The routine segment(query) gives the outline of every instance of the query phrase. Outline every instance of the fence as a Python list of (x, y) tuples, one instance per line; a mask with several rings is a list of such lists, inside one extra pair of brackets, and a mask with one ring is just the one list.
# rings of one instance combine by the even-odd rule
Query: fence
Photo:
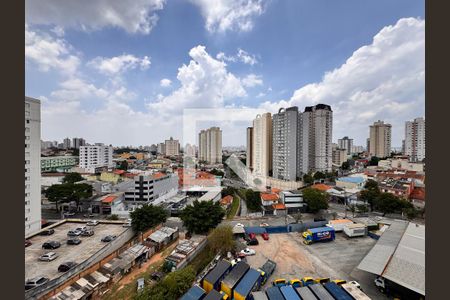
[(309, 222), (294, 224), (290, 224), (286, 226), (285, 225), (279, 226), (254, 227), (245, 227), (244, 229), (247, 234), (249, 233), (253, 233), (257, 234), (266, 233), (274, 234), (279, 233), (298, 232), (302, 232), (305, 231), (310, 228), (315, 228), (325, 226), (326, 223), (327, 225), (327, 221), (320, 221), (316, 222)]

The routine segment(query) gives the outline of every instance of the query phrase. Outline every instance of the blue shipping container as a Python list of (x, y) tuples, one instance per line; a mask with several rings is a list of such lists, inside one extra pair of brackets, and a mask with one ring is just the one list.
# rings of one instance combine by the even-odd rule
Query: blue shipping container
[(284, 298), (279, 288), (274, 286), (269, 288), (266, 291), (266, 295), (268, 296), (269, 300), (284, 300)]
[(333, 282), (329, 282), (324, 284), (325, 289), (337, 300), (353, 300), (353, 298), (346, 293), (342, 288), (335, 283)]
[(186, 292), (180, 300), (198, 300), (203, 299), (206, 294), (204, 290), (200, 287), (196, 285), (193, 286), (193, 287)]
[(254, 269), (250, 268), (249, 270), (241, 280), (234, 290), (234, 296), (236, 299), (236, 294), (239, 294), (242, 298), (246, 299), (246, 298), (256, 286), (258, 289), (261, 278), (261, 273), (257, 271)]
[(301, 299), (296, 292), (292, 286), (284, 286), (280, 288), (280, 290), (286, 300), (301, 300)]

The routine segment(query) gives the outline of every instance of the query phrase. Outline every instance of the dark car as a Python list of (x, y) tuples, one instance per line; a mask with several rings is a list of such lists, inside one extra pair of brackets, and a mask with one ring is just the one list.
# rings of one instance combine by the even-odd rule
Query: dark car
[(323, 217), (316, 217), (315, 219), (314, 217), (314, 222), (325, 221), (327, 221), (327, 219)]
[(47, 230), (43, 230), (40, 234), (40, 235), (45, 236), (51, 235), (54, 234), (55, 230), (54, 232), (54, 229), (45, 229)]
[(81, 236), (90, 236), (94, 235), (94, 231), (90, 229), (86, 230), (81, 232)]
[(113, 241), (116, 237), (115, 235), (109, 235), (104, 237), (100, 240), (103, 242), (109, 242)]
[(81, 243), (81, 240), (77, 238), (71, 238), (73, 239), (68, 239), (67, 242), (68, 245), (77, 245)]
[(25, 240), (25, 247), (27, 247), (33, 244), (32, 243), (32, 242), (28, 240)]
[(259, 243), (257, 239), (255, 237), (254, 239), (250, 239), (247, 243), (247, 245), (258, 245)]
[(77, 265), (75, 262), (66, 262), (62, 264), (58, 267), (58, 271), (61, 272), (66, 272), (73, 268)]
[(61, 246), (60, 242), (54, 241), (48, 241), (50, 242), (45, 242), (42, 246), (43, 249), (56, 249), (60, 247)]
[(48, 282), (49, 280), (49, 278), (41, 276), (38, 277), (30, 279), (25, 282), (25, 290), (28, 290), (44, 284)]

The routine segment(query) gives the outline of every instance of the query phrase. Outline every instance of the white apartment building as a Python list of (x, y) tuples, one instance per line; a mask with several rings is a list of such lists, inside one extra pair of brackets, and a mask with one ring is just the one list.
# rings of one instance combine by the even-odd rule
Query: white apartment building
[(252, 156), (251, 154), (252, 163), (251, 164), (255, 175), (264, 176), (268, 176), (270, 171), (272, 170), (272, 119), (270, 113), (265, 113), (261, 115), (257, 115), (253, 121), (252, 140)]
[(379, 120), (370, 126), (370, 135), (368, 143), (368, 150), (370, 155), (382, 158), (390, 156), (391, 150), (391, 124), (386, 124), (382, 121)]
[(212, 127), (205, 130), (201, 130), (199, 134), (199, 160), (205, 161), (210, 164), (222, 164), (222, 130), (218, 127)]
[(171, 136), (169, 140), (165, 140), (165, 155), (168, 156), (175, 156), (179, 155), (180, 151), (180, 145), (178, 140), (174, 140)]
[(196, 146), (194, 145), (189, 144), (191, 143), (187, 143), (184, 149), (184, 156), (191, 157), (195, 157), (196, 155)]
[(425, 157), (425, 119), (421, 117), (420, 118), (416, 118), (412, 121), (407, 121), (405, 124), (405, 133), (404, 154), (409, 156), (410, 162), (421, 162)]
[(341, 139), (338, 139), (338, 145), (340, 149), (343, 149), (347, 150), (347, 154), (349, 155), (352, 154), (353, 146), (353, 139), (351, 139), (347, 136), (346, 136)]
[(40, 114), (40, 101), (29, 97), (25, 97), (25, 236), (40, 230), (41, 228), (41, 176), (40, 163), (41, 149), (40, 144), (41, 134), (40, 123), (41, 125)]
[(253, 170), (253, 127), (247, 127), (247, 140), (246, 145), (247, 143), (246, 150), (246, 166), (251, 170)]
[(145, 202), (154, 204), (158, 204), (176, 195), (178, 191), (178, 176), (176, 173), (168, 174), (157, 173), (152, 175), (139, 175), (134, 178), (134, 186), (126, 190), (125, 195), (125, 201)]
[(97, 143), (94, 145), (84, 146), (80, 146), (79, 155), (79, 167), (83, 169), (88, 173), (95, 173), (101, 170), (106, 169), (110, 169), (114, 167), (113, 159), (112, 158), (113, 150), (112, 146), (106, 146), (101, 143)]

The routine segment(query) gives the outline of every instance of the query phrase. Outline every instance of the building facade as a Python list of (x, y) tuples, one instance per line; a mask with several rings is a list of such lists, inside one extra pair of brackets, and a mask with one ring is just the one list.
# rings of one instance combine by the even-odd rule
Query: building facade
[(263, 176), (267, 176), (271, 173), (272, 169), (272, 142), (273, 137), (272, 130), (272, 118), (270, 113), (265, 113), (261, 115), (257, 115), (253, 121), (252, 140), (252, 148), (251, 146), (252, 154), (252, 164), (253, 172), (257, 175)]
[(76, 137), (72, 139), (72, 147), (79, 150), (80, 146), (85, 146), (86, 144), (85, 140), (82, 138), (76, 138)]
[(341, 166), (343, 162), (347, 161), (347, 155), (348, 151), (345, 149), (337, 148), (332, 150), (332, 160), (333, 164), (338, 165), (336, 166)]
[(247, 133), (246, 160), (246, 166), (251, 170), (253, 170), (253, 164), (252, 166), (253, 158), (253, 127), (247, 127)]
[(204, 161), (210, 164), (222, 164), (222, 130), (218, 127), (212, 127), (205, 130), (201, 130), (199, 134), (199, 160)]
[(348, 136), (346, 136), (341, 139), (338, 139), (338, 145), (340, 149), (344, 149), (347, 150), (347, 154), (350, 155), (354, 152), (352, 152), (353, 148), (353, 139), (348, 138)]
[(184, 155), (190, 157), (195, 157), (196, 155), (196, 149), (195, 145), (191, 145), (190, 143), (187, 143), (184, 149)]
[(40, 143), (41, 138), (40, 101), (29, 97), (25, 97), (25, 236), (40, 230), (41, 228), (41, 181), (40, 158), (41, 154)]
[(165, 155), (168, 156), (175, 156), (179, 155), (180, 151), (180, 145), (178, 140), (174, 140), (171, 136), (169, 140), (165, 140)]
[(157, 154), (165, 155), (166, 151), (165, 152), (166, 146), (165, 148), (165, 143), (159, 143), (157, 146)]
[(99, 171), (99, 170), (110, 169), (114, 167), (113, 159), (112, 158), (113, 150), (112, 146), (106, 146), (101, 143), (97, 143), (94, 145), (84, 146), (80, 146), (79, 155), (79, 167), (83, 169), (89, 173), (95, 173)]
[(409, 156), (410, 161), (415, 162), (419, 162), (425, 159), (425, 118), (416, 118), (412, 121), (407, 121), (405, 124), (404, 154)]
[(125, 195), (125, 201), (145, 202), (150, 203), (156, 204), (176, 195), (178, 191), (178, 174), (167, 174), (157, 173), (152, 175), (139, 175), (134, 178), (134, 186), (126, 190)]
[(390, 156), (391, 150), (391, 124), (384, 123), (384, 122), (379, 120), (370, 126), (370, 138), (368, 146), (368, 150), (370, 155), (382, 158)]
[(52, 156), (48, 157), (41, 157), (41, 172), (66, 172), (73, 167), (77, 165), (79, 157), (75, 156)]
[(65, 138), (63, 141), (63, 148), (66, 149), (72, 148), (70, 147), (72, 146), (70, 138)]

